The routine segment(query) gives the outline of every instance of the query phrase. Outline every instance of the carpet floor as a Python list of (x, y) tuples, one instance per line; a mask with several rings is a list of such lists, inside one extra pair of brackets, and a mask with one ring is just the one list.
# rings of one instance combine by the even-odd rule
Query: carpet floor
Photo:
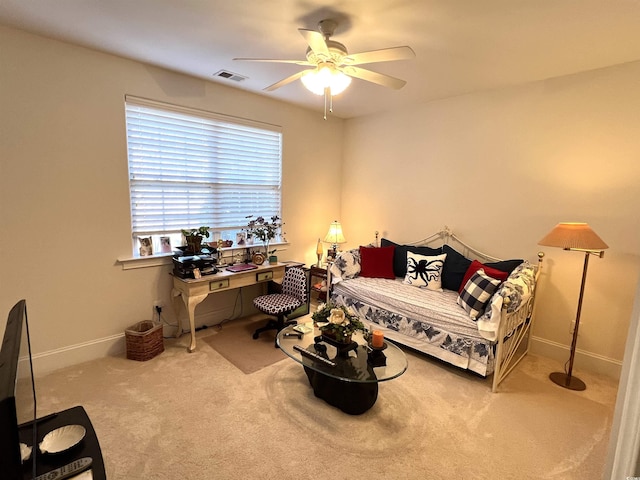
[[(550, 479), (601, 479), (615, 402), (617, 381), (576, 370), (589, 387), (585, 392), (568, 391), (548, 381), (548, 373), (562, 367), (546, 358), (529, 355), (503, 384), (499, 393), (491, 394), (490, 381), (407, 351), (409, 369), (399, 378), (380, 384), (378, 402), (364, 415), (350, 416), (315, 398), (301, 366), (287, 357), (247, 374), (225, 358), (207, 337), (225, 334), (228, 324), (219, 332), (209, 328), (198, 333), (198, 349), (189, 355), (186, 350), (189, 335), (165, 341), (165, 352), (147, 362), (135, 362), (123, 357), (108, 357), (69, 367), (37, 379), (40, 415), (83, 404), (92, 420), (102, 448), (109, 480), (156, 479), (298, 479), (302, 478), (363, 479)], [(242, 351), (254, 342), (250, 336), (237, 342), (236, 349)], [(28, 387), (21, 386), (21, 401), (29, 402)]]

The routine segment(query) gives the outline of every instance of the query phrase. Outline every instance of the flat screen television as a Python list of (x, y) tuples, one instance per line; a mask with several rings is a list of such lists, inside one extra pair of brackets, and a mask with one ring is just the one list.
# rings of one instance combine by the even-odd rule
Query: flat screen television
[(31, 388), (33, 395), (33, 420), (30, 424), (33, 431), (31, 446), (33, 446), (30, 463), (32, 467), (32, 473), (31, 478), (35, 478), (37, 446), (36, 417), (36, 400), (35, 389), (26, 305), (25, 300), (21, 300), (10, 310), (5, 329), (3, 342), (0, 351), (0, 471), (4, 480), (22, 480), (28, 467), (22, 465), (19, 441), (18, 418), (16, 399), (16, 388), (18, 376), (18, 364), (22, 341), (23, 325), (25, 326), (26, 342), (28, 349)]

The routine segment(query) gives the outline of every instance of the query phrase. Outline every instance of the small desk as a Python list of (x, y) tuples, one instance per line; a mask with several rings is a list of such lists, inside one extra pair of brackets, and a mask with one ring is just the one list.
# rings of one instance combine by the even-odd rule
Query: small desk
[(199, 279), (185, 279), (173, 276), (173, 283), (172, 296), (178, 322), (178, 333), (182, 333), (182, 323), (180, 319), (178, 297), (181, 297), (189, 316), (191, 341), (188, 351), (193, 352), (196, 348), (195, 325), (195, 307), (203, 301), (208, 295), (220, 292), (252, 285), (272, 281), (282, 282), (284, 276), (285, 264), (278, 264), (274, 265), (264, 264), (255, 269), (236, 273), (230, 272), (223, 268), (218, 273), (204, 276)]

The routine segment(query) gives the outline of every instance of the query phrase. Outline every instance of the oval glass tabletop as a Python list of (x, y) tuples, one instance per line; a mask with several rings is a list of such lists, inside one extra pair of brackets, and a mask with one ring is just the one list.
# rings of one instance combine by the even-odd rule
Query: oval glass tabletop
[(289, 326), (278, 332), (277, 343), (284, 353), (305, 367), (333, 378), (349, 382), (366, 383), (375, 383), (395, 378), (403, 374), (406, 370), (408, 365), (406, 357), (400, 348), (390, 342), (385, 342), (383, 349), (374, 349), (370, 348), (360, 332), (353, 335), (354, 344), (344, 347), (336, 347), (333, 343), (323, 339), (319, 330), (310, 323), (304, 325), (311, 332), (303, 333), (294, 330), (294, 326)]

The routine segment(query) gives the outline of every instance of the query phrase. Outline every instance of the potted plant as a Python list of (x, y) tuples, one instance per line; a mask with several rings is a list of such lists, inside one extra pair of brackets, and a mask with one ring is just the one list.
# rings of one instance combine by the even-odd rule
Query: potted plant
[(317, 325), (323, 336), (334, 340), (339, 343), (350, 343), (352, 335), (357, 331), (361, 331), (366, 335), (368, 330), (356, 314), (342, 305), (336, 306), (328, 302), (319, 305), (317, 311), (312, 314), (312, 319)]
[(279, 216), (275, 215), (270, 218), (270, 222), (260, 215), (254, 219), (252, 215), (246, 217), (249, 221), (245, 229), (247, 233), (247, 238), (251, 239), (255, 238), (263, 242), (265, 254), (268, 257), (276, 251), (269, 251), (269, 244), (272, 239), (274, 239), (279, 230), (283, 224)]
[(185, 238), (187, 246), (187, 251), (195, 254), (200, 252), (203, 237), (209, 238), (209, 226), (202, 226), (197, 229), (182, 229), (181, 232)]

